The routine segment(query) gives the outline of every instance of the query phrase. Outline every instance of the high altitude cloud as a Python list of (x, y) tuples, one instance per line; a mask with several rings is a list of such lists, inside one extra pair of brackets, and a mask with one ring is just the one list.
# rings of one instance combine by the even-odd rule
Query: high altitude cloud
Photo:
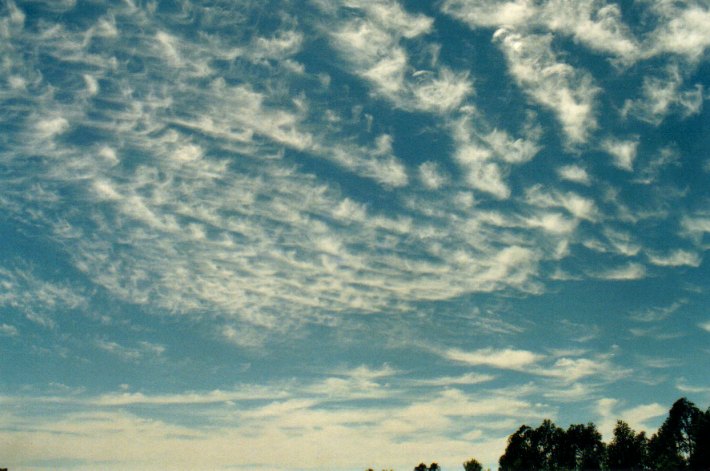
[(683, 87), (684, 79), (677, 64), (671, 64), (666, 69), (665, 73), (659, 76), (650, 76), (644, 77), (642, 88), (642, 97), (635, 99), (630, 99), (625, 102), (621, 111), (623, 115), (630, 114), (643, 121), (653, 124), (658, 125), (671, 113), (678, 113), (685, 117), (698, 113), (702, 107), (704, 99), (703, 86), (699, 84), (689, 87)]
[(377, 1), (373, 2), (345, 2), (346, 7), (359, 9), (363, 16), (344, 22), (331, 34), (333, 46), (339, 51), (355, 73), (372, 83), (377, 92), (403, 108), (437, 112), (445, 112), (455, 109), (472, 91), (472, 86), (466, 73), (456, 73), (445, 67), (434, 66), (434, 70), (417, 70), (411, 62), (405, 42), (429, 33), (433, 28), (433, 19), (423, 15), (414, 15), (404, 11), (398, 3), (391, 1)]
[(449, 359), (471, 365), (484, 365), (504, 369), (520, 369), (530, 365), (542, 358), (542, 357), (529, 351), (521, 350), (505, 349), (501, 350), (485, 349), (469, 352), (452, 349), (443, 353)]
[(639, 46), (627, 27), (622, 21), (619, 6), (601, 1), (571, 2), (555, 0), (543, 2), (531, 2), (524, 0), (469, 2), (462, 0), (447, 0), (443, 6), (445, 12), (459, 18), (473, 27), (486, 27), (490, 28), (509, 27), (518, 30), (545, 28), (551, 31), (571, 36), (576, 40), (593, 50), (612, 54), (625, 60), (633, 60), (639, 53)]
[(589, 74), (559, 60), (552, 49), (552, 35), (525, 35), (503, 28), (496, 31), (493, 37), (501, 46), (508, 61), (510, 73), (530, 97), (555, 113), (569, 142), (575, 144), (585, 142), (590, 134), (597, 126), (594, 108), (595, 97), (600, 91)]
[(707, 5), (700, 2), (693, 2), (677, 3), (664, 1), (652, 4), (651, 8), (662, 20), (659, 26), (651, 37), (650, 48), (653, 53), (660, 54), (669, 52), (684, 56), (691, 61), (698, 61), (710, 44), (710, 38), (706, 35), (707, 28), (710, 23), (710, 10)]

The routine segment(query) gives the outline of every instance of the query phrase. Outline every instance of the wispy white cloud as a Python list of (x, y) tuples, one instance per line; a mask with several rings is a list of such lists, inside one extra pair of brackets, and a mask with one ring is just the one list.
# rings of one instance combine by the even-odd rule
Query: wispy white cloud
[[(91, 26), (93, 33), (107, 32), (105, 56), (91, 56), (83, 47), (84, 34), (49, 35), (39, 47), (50, 48), (61, 39), (74, 53), (72, 60), (92, 61), (96, 85), (91, 98), (115, 104), (95, 110), (86, 99), (87, 82), (82, 71), (77, 85), (78, 100), (58, 113), (72, 126), (91, 126), (104, 138), (88, 146), (36, 147), (29, 138), (12, 155), (31, 153), (45, 156), (54, 163), (30, 177), (37, 182), (58, 182), (98, 204), (87, 225), (74, 213), (63, 213), (55, 185), (42, 185), (47, 198), (56, 201), (31, 215), (38, 223), (50, 226), (57, 241), (67, 247), (73, 263), (88, 279), (125, 301), (177, 312), (217, 312), (226, 319), (214, 336), (239, 346), (254, 348), (267, 339), (268, 329), (286, 329), (309, 322), (335, 323), (342, 312), (406, 311), (416, 301), (451, 299), (464, 294), (512, 288), (538, 292), (539, 261), (547, 257), (564, 258), (566, 240), (576, 229), (575, 219), (595, 220), (597, 210), (591, 199), (570, 193), (553, 193), (552, 202), (512, 215), (476, 208), (476, 198), (440, 165), (427, 164), (412, 170), (395, 155), (393, 135), (380, 133), (360, 139), (344, 136), (345, 116), (335, 109), (323, 115), (306, 94), (286, 94), (292, 80), (308, 80), (283, 64), (304, 46), (304, 35), (291, 23), (269, 35), (240, 42), (211, 37), (187, 40), (178, 29), (153, 26), (140, 10), (125, 8)], [(526, 125), (519, 135), (481, 122), (475, 111), (462, 110), (444, 126), (453, 135), (466, 186), (504, 200), (512, 195), (507, 176), (513, 168), (532, 160), (540, 149), (540, 130)], [(302, 171), (285, 152), (307, 152), (309, 160), (324, 160), (349, 175), (367, 178), (391, 192), (394, 206), (409, 199), (398, 193), (418, 171), (422, 186), (437, 190), (438, 199), (390, 212), (345, 196), (321, 176)], [(432, 29), (430, 18), (406, 12), (391, 2), (347, 4), (357, 10), (348, 20), (333, 20), (345, 29), (360, 23), (400, 42), (422, 37)], [(145, 26), (132, 40), (151, 43), (161, 31), (183, 66), (164, 61), (164, 51), (138, 47), (136, 60), (141, 60), (151, 84), (128, 80), (127, 64), (113, 64), (109, 56), (126, 45), (111, 39), (127, 16)], [(183, 64), (210, 60), (251, 60), (253, 68), (235, 68), (231, 80)], [(453, 80), (456, 74), (434, 64), (434, 72), (410, 72), (410, 92), (439, 79)], [(56, 112), (51, 99), (42, 98), (27, 104), (28, 108)], [(265, 83), (253, 69), (266, 66), (273, 79)], [(427, 110), (421, 95), (409, 109)], [(62, 134), (48, 136), (48, 143), (58, 142)], [(134, 160), (135, 155), (151, 156), (143, 161)], [(37, 114), (30, 126), (44, 120)], [(61, 218), (50, 217), (50, 206)], [(86, 119), (87, 108), (97, 116)]]
[(88, 402), (91, 406), (108, 407), (121, 407), (135, 405), (169, 406), (182, 405), (211, 404), (223, 404), (235, 401), (266, 400), (275, 400), (287, 397), (286, 392), (279, 392), (262, 387), (250, 386), (238, 390), (230, 391), (216, 390), (204, 392), (189, 392), (166, 395), (156, 394), (152, 395), (138, 392), (125, 392), (104, 394), (87, 400), (74, 398), (71, 400), (76, 401), (80, 400)]
[[(47, 413), (32, 417), (14, 414), (4, 414), (13, 431), (2, 431), (3, 438), (21, 438), (31, 426), (36, 437), (46, 433), (53, 448), (44, 448), (41, 453), (26, 440), (13, 456), (20, 462), (39, 456), (54, 459), (60, 457), (106, 463), (116, 462), (117, 466), (135, 466), (144, 469), (159, 469), (166, 462), (182, 465), (224, 467), (238, 462), (275, 469), (288, 469), (296, 458), (331, 468), (343, 468), (362, 461), (362, 448), (375, 451), (370, 459), (381, 462), (403, 455), (402, 462), (387, 462), (388, 466), (407, 466), (412, 457), (437, 452), (437, 459), (442, 465), (453, 466), (468, 456), (472, 443), (492, 446), (492, 451), (480, 458), (493, 462), (504, 439), (501, 435), (501, 427), (509, 418), (538, 419), (550, 415), (551, 408), (525, 399), (525, 392), (502, 391), (498, 398), (487, 394), (469, 394), (454, 388), (430, 390), (432, 385), (421, 385), (425, 389), (415, 397), (394, 395), (386, 402), (369, 403), (357, 408), (332, 406), (340, 397), (317, 391), (307, 384), (290, 384), (288, 388), (247, 388), (231, 391), (189, 392), (171, 395), (153, 395), (125, 392), (94, 397), (81, 395), (72, 402), (77, 411), (70, 414)], [(150, 410), (188, 410), (198, 407), (200, 419), (209, 421), (209, 425), (171, 423), (151, 416)], [(108, 444), (117, 440), (126, 445), (118, 455)], [(273, 440), (282, 440), (290, 445), (274, 453)], [(63, 405), (44, 400), (45, 410), (52, 411)], [(26, 403), (27, 398), (4, 396), (3, 401)], [(475, 418), (476, 428), (458, 425), (459, 421), (469, 422)], [(329, 444), (327, 456), (323, 454), (323, 443)], [(453, 438), (452, 431), (458, 436), (466, 435), (467, 439)], [(75, 446), (78, 440), (91, 446)], [(228, 444), (241, 443), (238, 450)], [(135, 439), (137, 430), (141, 431), (140, 440)], [(205, 449), (216, 451), (205, 456)], [(329, 384), (326, 379), (314, 384)]]
[(664, 1), (662, 2), (653, 2), (649, 4), (660, 20), (657, 28), (649, 35), (647, 48), (649, 54), (673, 53), (684, 57), (691, 61), (698, 61), (710, 44), (710, 38), (707, 33), (710, 22), (710, 8), (701, 2), (676, 3)]
[(647, 256), (651, 264), (659, 266), (668, 266), (672, 267), (679, 266), (699, 267), (702, 261), (702, 257), (696, 252), (680, 249), (676, 249), (667, 253), (648, 252)]
[(556, 234), (571, 234), (577, 227), (577, 221), (568, 218), (558, 213), (541, 213), (526, 219), (526, 223), (529, 227), (540, 228), (549, 233)]
[(387, 365), (380, 368), (373, 369), (363, 365), (359, 367), (332, 373), (330, 377), (305, 387), (304, 391), (310, 396), (323, 396), (330, 400), (383, 399), (398, 394), (381, 382), (397, 374), (397, 371)]
[(633, 165), (636, 158), (638, 145), (638, 138), (628, 140), (623, 140), (607, 139), (602, 142), (602, 148), (614, 158), (614, 165), (623, 170), (629, 171), (633, 171)]
[(616, 280), (620, 281), (627, 280), (636, 280), (644, 278), (646, 275), (646, 269), (644, 265), (634, 262), (630, 262), (624, 265), (604, 271), (596, 273), (596, 277), (606, 280)]
[[(253, 134), (264, 136), (278, 143), (301, 150), (311, 147), (313, 143), (313, 137), (310, 133), (301, 131), (299, 126), (304, 118), (297, 108), (285, 109), (277, 107), (269, 107), (265, 102), (265, 95), (244, 85), (228, 86), (223, 79), (217, 79), (211, 83), (210, 98), (206, 103), (208, 113), (189, 120), (175, 119), (173, 124), (217, 137), (223, 137), (239, 142), (248, 142)], [(232, 113), (227, 110), (241, 110), (241, 113)], [(221, 117), (218, 122), (213, 116)]]
[(465, 312), (459, 311), (455, 314), (457, 318), (465, 319), (466, 323), (472, 327), (475, 331), (487, 335), (498, 335), (513, 336), (523, 333), (530, 326), (512, 319), (507, 319), (505, 313), (490, 309), (484, 310), (475, 308)]
[(504, 349), (498, 350), (489, 348), (472, 351), (465, 351), (457, 349), (448, 349), (441, 354), (450, 360), (474, 366), (480, 365), (503, 369), (521, 370), (537, 362), (544, 357), (527, 350)]
[(526, 202), (531, 205), (543, 208), (563, 208), (571, 215), (579, 219), (595, 222), (599, 217), (599, 211), (596, 204), (590, 199), (573, 192), (568, 192), (564, 193), (555, 191), (547, 191), (542, 185), (536, 184), (527, 189), (525, 193)]
[(684, 215), (681, 219), (681, 234), (689, 238), (698, 245), (702, 246), (703, 235), (710, 232), (710, 216), (704, 212), (695, 212), (697, 213)]
[(322, 151), (323, 155), (328, 156), (345, 168), (363, 176), (371, 178), (387, 187), (400, 187), (408, 185), (409, 179), (405, 166), (392, 152), (392, 137), (384, 133), (377, 138), (373, 146), (368, 148), (356, 146), (346, 146), (334, 144), (332, 147), (319, 145), (315, 150)]
[(597, 386), (578, 382), (575, 382), (571, 384), (565, 384), (560, 387), (550, 387), (542, 394), (547, 398), (563, 402), (576, 402), (588, 400), (596, 396), (601, 388)]
[(629, 232), (623, 230), (619, 230), (608, 226), (603, 229), (603, 234), (607, 243), (603, 249), (604, 251), (608, 251), (628, 257), (635, 257), (641, 250), (641, 245), (636, 241), (636, 237)]
[(528, 162), (534, 158), (541, 148), (538, 142), (540, 135), (540, 129), (535, 127), (528, 127), (523, 130), (523, 137), (515, 138), (510, 136), (507, 132), (495, 129), (492, 131), (483, 135), (479, 135), (480, 139), (488, 146), (496, 157), (502, 161), (511, 164), (520, 164)]
[[(75, 266), (113, 294), (132, 303), (152, 303), (169, 310), (189, 312), (217, 306), (226, 317), (235, 316), (259, 328), (285, 328), (289, 321), (276, 322), (274, 312), (292, 312), (291, 322), (322, 322), (347, 308), (372, 312), (388, 305), (404, 308), (402, 300), (445, 299), (472, 290), (490, 291), (504, 284), (527, 285), (536, 272), (538, 253), (520, 244), (501, 245), (472, 240), (472, 234), (454, 219), (443, 220), (453, 231), (426, 232), (438, 222), (425, 220), (414, 230), (410, 218), (386, 216), (340, 195), (330, 187), (268, 155), (243, 153), (244, 159), (235, 163), (206, 152), (203, 137), (172, 129), (149, 139), (135, 134), (131, 144), (154, 157), (151, 164), (128, 169), (118, 165), (126, 151), (117, 145), (96, 149), (100, 159), (85, 159), (80, 155), (52, 169), (54, 176), (100, 200), (94, 228), (96, 237), (78, 239), (74, 234), (81, 229), (70, 220), (52, 226), (57, 238), (75, 245), (72, 254)], [(434, 242), (443, 239), (460, 242), (426, 262), (419, 241)], [(375, 143), (375, 151), (386, 158), (393, 144), (385, 135)], [(114, 236), (128, 242), (110, 258), (106, 256)], [(262, 152), (260, 142), (247, 134), (243, 145)], [(250, 342), (259, 336), (238, 337), (228, 328), (223, 332), (227, 340), (246, 339)], [(496, 226), (484, 213), (469, 223)], [(284, 140), (273, 131), (262, 135), (283, 144)], [(84, 176), (77, 182), (74, 168), (81, 165)], [(280, 248), (285, 240), (301, 254)], [(446, 268), (451, 262), (460, 267), (456, 271)], [(238, 140), (228, 138), (229, 145), (237, 145)], [(290, 309), (277, 309), (283, 302)], [(209, 139), (222, 136), (210, 132)], [(252, 173), (259, 166), (258, 176)]]
[[(629, 371), (613, 364), (612, 359), (610, 355), (598, 355), (592, 358), (577, 358), (565, 356), (556, 360), (550, 367), (544, 368), (537, 371), (538, 374), (562, 380), (566, 384), (572, 384), (584, 378), (593, 377), (598, 380), (603, 379), (607, 381), (618, 379)], [(582, 391), (582, 386), (578, 386), (580, 394)]]
[(681, 70), (677, 64), (672, 64), (667, 67), (663, 76), (659, 77), (650, 76), (644, 78), (642, 88), (642, 97), (634, 100), (630, 99), (625, 102), (621, 112), (623, 116), (629, 115), (651, 124), (658, 125), (671, 113), (678, 113), (684, 117), (696, 114), (702, 109), (704, 99), (703, 86), (698, 84), (691, 88), (682, 88), (684, 80)]
[(599, 422), (599, 429), (606, 440), (611, 439), (613, 430), (617, 420), (623, 420), (632, 428), (638, 431), (643, 429), (647, 434), (651, 434), (655, 431), (656, 427), (651, 426), (651, 420), (655, 418), (654, 422), (658, 422), (657, 418), (667, 413), (667, 409), (660, 404), (656, 403), (644, 404), (618, 411), (620, 400), (608, 398), (604, 398), (597, 401), (597, 411), (601, 419)]
[(622, 411), (621, 414), (622, 420), (625, 420), (632, 427), (640, 429), (645, 429), (647, 433), (651, 433), (651, 427), (646, 426), (649, 420), (659, 417), (667, 413), (667, 408), (657, 403), (652, 403), (638, 406)]
[(437, 377), (429, 379), (413, 380), (413, 384), (437, 387), (448, 387), (458, 385), (465, 385), (480, 384), (494, 380), (496, 377), (488, 374), (474, 373), (467, 373), (457, 376), (451, 376)]
[(535, 101), (554, 112), (562, 126), (567, 141), (573, 145), (586, 142), (590, 134), (597, 126), (595, 107), (595, 99), (599, 89), (589, 74), (559, 60), (552, 48), (552, 35), (524, 34), (503, 28), (496, 31), (493, 38), (501, 47), (507, 58), (510, 74), (527, 94)]
[(512, 166), (524, 163), (534, 158), (540, 148), (537, 142), (539, 136), (537, 130), (533, 128), (523, 130), (523, 136), (517, 139), (509, 136), (507, 132), (497, 130), (489, 131), (477, 129), (477, 116), (473, 113), (467, 113), (458, 119), (452, 122), (452, 135), (457, 145), (454, 156), (455, 160), (464, 171), (466, 183), (475, 189), (493, 196), (499, 199), (507, 199), (511, 193), (506, 178)]
[(19, 334), (19, 330), (14, 326), (9, 324), (3, 323), (1, 324), (0, 325), (0, 335), (5, 336), (11, 337), (18, 336)]
[(602, 333), (602, 329), (598, 324), (588, 323), (582, 323), (574, 322), (568, 319), (562, 319), (560, 322), (560, 326), (565, 335), (576, 342), (583, 343), (599, 338)]
[(510, 197), (510, 190), (504, 179), (504, 173), (499, 164), (490, 160), (490, 153), (487, 149), (468, 144), (458, 148), (455, 157), (459, 165), (465, 169), (467, 183), (472, 187), (480, 191), (490, 194), (499, 199), (504, 199)]
[[(340, 52), (352, 72), (369, 82), (374, 88), (375, 93), (386, 98), (401, 108), (441, 113), (446, 113), (458, 107), (474, 90), (467, 73), (457, 73), (445, 67), (436, 67), (432, 70), (418, 70), (411, 64), (405, 42), (424, 35), (432, 30), (433, 18), (418, 14), (412, 14), (404, 10), (398, 2), (381, 0), (373, 2), (344, 2), (350, 10), (347, 20), (333, 19), (339, 26), (332, 32), (332, 26), (328, 25), (333, 47)], [(352, 9), (360, 10), (361, 16), (353, 18)]]
[(629, 331), (633, 336), (637, 337), (648, 338), (659, 341), (666, 341), (684, 337), (686, 333), (679, 330), (670, 330), (667, 328), (662, 328), (658, 326), (652, 326), (645, 328), (630, 328)]
[(656, 22), (655, 28), (640, 36), (635, 36), (625, 21), (618, 5), (604, 1), (580, 2), (575, 3), (562, 0), (551, 0), (537, 3), (521, 0), (468, 2), (464, 0), (446, 0), (442, 5), (442, 10), (474, 28), (492, 28), (507, 27), (522, 31), (545, 30), (570, 37), (595, 52), (608, 54), (623, 67), (641, 60), (672, 53), (692, 62), (699, 61), (710, 43), (706, 33), (710, 18), (710, 12), (706, 5), (700, 3), (646, 2)]
[(589, 185), (591, 183), (591, 179), (586, 169), (580, 166), (576, 165), (567, 165), (557, 169), (558, 174), (561, 179), (585, 185)]
[(447, 182), (448, 178), (441, 172), (437, 163), (429, 161), (419, 165), (419, 175), (421, 180), (425, 187), (432, 190), (438, 189)]
[(333, 33), (333, 39), (359, 70), (363, 77), (371, 81), (378, 88), (381, 93), (396, 96), (404, 87), (404, 82), (407, 65), (406, 51), (397, 45), (398, 37), (391, 35), (385, 28), (379, 28), (377, 24), (363, 21), (358, 21), (347, 24), (341, 29)]
[[(53, 328), (56, 324), (55, 316), (63, 312), (82, 311), (87, 307), (87, 300), (81, 289), (76, 288), (66, 283), (52, 281), (43, 278), (32, 268), (16, 269), (10, 270), (0, 267), (0, 286), (2, 290), (0, 294), (0, 306), (17, 310), (29, 320), (36, 324), (48, 328)], [(8, 329), (2, 329), (10, 335), (12, 326), (7, 325)]]
[(636, 321), (643, 322), (654, 322), (664, 320), (673, 314), (686, 304), (688, 300), (679, 300), (667, 306), (655, 307), (635, 312), (630, 315), (630, 318)]
[(50, 139), (67, 131), (70, 126), (68, 120), (61, 116), (56, 117), (44, 118), (36, 122), (35, 127), (36, 135), (41, 139)]
[(640, 48), (638, 43), (622, 20), (621, 11), (617, 5), (604, 2), (589, 2), (577, 3), (555, 0), (535, 3), (523, 0), (467, 2), (463, 0), (447, 0), (442, 4), (443, 11), (465, 22), (472, 27), (483, 27), (492, 28), (507, 27), (519, 30), (534, 30), (543, 28), (556, 33), (570, 36), (593, 51), (613, 54), (617, 58), (626, 62), (633, 62), (640, 55)]
[(517, 26), (525, 23), (531, 19), (537, 12), (536, 7), (528, 2), (518, 1), (499, 2), (491, 1), (479, 2), (475, 4), (459, 0), (446, 0), (442, 6), (444, 11), (465, 21), (472, 26), (493, 27), (498, 27), (504, 25)]
[[(640, 359), (641, 363), (644, 367), (659, 370), (682, 367), (682, 362), (679, 358), (657, 357), (653, 357), (641, 356)], [(662, 381), (666, 379), (661, 377)]]
[(676, 388), (683, 393), (690, 394), (710, 394), (710, 387), (698, 386), (688, 384), (687, 380), (683, 378), (680, 378), (676, 385)]
[(352, 8), (360, 8), (367, 12), (368, 18), (374, 20), (377, 24), (406, 38), (414, 38), (430, 31), (433, 25), (433, 18), (420, 14), (412, 14), (403, 9), (400, 3), (395, 1), (385, 0), (368, 1), (366, 0), (348, 0), (342, 3), (346, 6)]
[(95, 344), (97, 348), (104, 351), (117, 356), (125, 361), (134, 362), (144, 361), (160, 357), (166, 351), (163, 345), (153, 343), (146, 341), (138, 341), (135, 346), (128, 346), (117, 343), (117, 342), (104, 339), (98, 339)]
[(413, 76), (417, 78), (411, 81), (411, 89), (413, 94), (416, 99), (416, 107), (423, 110), (443, 113), (458, 108), (473, 91), (473, 86), (467, 73), (456, 73), (446, 68), (441, 67), (436, 73), (425, 71), (416, 71)]
[(9, 14), (9, 18), (12, 23), (21, 25), (25, 22), (26, 17), (25, 13), (20, 9), (17, 6), (13, 0), (8, 0), (5, 5)]
[(673, 146), (666, 146), (659, 149), (644, 165), (640, 165), (636, 173), (636, 177), (634, 181), (645, 185), (656, 183), (664, 171), (670, 167), (676, 167), (680, 165), (680, 155), (677, 149)]
[[(593, 51), (605, 55), (622, 70), (629, 65), (652, 58), (663, 57), (667, 64), (664, 75), (644, 77), (641, 98), (626, 101), (621, 110), (623, 117), (628, 115), (658, 126), (668, 114), (678, 113), (685, 117), (698, 113), (703, 106), (704, 96), (702, 84), (685, 88), (682, 69), (687, 69), (667, 57), (669, 52), (695, 64), (710, 44), (704, 30), (710, 14), (706, 6), (695, 4), (674, 4), (670, 2), (658, 2), (648, 5), (657, 22), (655, 29), (637, 38), (625, 23), (618, 5), (601, 1), (577, 3), (553, 0), (535, 3), (519, 0), (468, 2), (461, 0), (448, 0), (442, 3), (442, 11), (464, 22), (472, 28), (489, 28), (496, 31), (493, 37), (507, 55), (509, 72), (530, 97), (556, 114), (570, 146), (586, 142), (596, 127), (596, 99), (599, 89), (588, 73), (574, 68), (558, 59), (551, 48), (552, 35), (566, 35)], [(616, 158), (618, 167), (629, 170), (632, 163), (628, 153), (611, 152)]]
[(285, 59), (289, 58), (301, 50), (302, 44), (304, 40), (302, 33), (292, 30), (282, 30), (276, 32), (276, 35), (272, 37), (256, 37), (251, 47), (247, 50), (249, 55), (257, 60), (262, 59)]

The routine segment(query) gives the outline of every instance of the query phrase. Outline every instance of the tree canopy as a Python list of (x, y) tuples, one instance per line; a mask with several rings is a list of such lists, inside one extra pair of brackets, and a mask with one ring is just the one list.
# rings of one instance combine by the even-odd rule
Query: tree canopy
[(618, 420), (613, 432), (613, 438), (607, 447), (607, 465), (609, 469), (621, 469), (634, 471), (647, 469), (648, 457), (648, 440), (643, 432), (636, 434), (625, 421)]
[(710, 408), (705, 413), (684, 397), (673, 404), (665, 421), (654, 435), (649, 440), (643, 432), (637, 433), (622, 421), (618, 421), (609, 444), (605, 445), (594, 423), (570, 425), (567, 430), (561, 429), (549, 420), (544, 420), (539, 427), (534, 428), (524, 425), (508, 437), (508, 444), (499, 461), (499, 471), (541, 470), (546, 471), (573, 470), (629, 470), (633, 471), (700, 470), (710, 470)]
[(414, 471), (441, 471), (440, 467), (437, 463), (433, 462), (428, 468), (424, 463), (421, 463), (414, 468)]
[(473, 458), (463, 463), (464, 471), (482, 471), (483, 467), (482, 466), (477, 460)]
[(509, 437), (507, 446), (504, 455), (499, 459), (500, 471), (532, 470), (531, 469), (548, 471), (568, 469), (583, 469), (588, 470), (601, 469), (604, 459), (604, 452), (605, 448), (600, 435), (594, 424), (590, 423), (586, 425), (571, 425), (566, 431), (558, 427), (549, 420), (544, 420), (540, 426), (534, 429), (524, 425)]
[[(546, 418), (536, 429), (524, 424), (508, 437), (506, 449), (499, 460), (499, 471), (527, 471), (531, 470), (548, 471), (625, 471), (710, 470), (710, 408), (703, 412), (686, 398), (680, 398), (672, 405), (667, 417), (656, 433), (648, 439), (644, 431), (636, 432), (625, 421), (617, 420), (610, 443), (605, 444), (594, 423), (571, 424), (565, 431)], [(472, 458), (462, 464), (465, 471), (482, 471), (483, 467), (479, 461)], [(414, 467), (414, 471), (442, 471), (435, 461), (428, 466), (423, 462)]]

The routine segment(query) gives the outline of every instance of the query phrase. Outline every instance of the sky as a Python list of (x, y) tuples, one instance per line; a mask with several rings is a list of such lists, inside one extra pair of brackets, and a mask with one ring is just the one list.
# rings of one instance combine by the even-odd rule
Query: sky
[(676, 399), (684, 395), (703, 409), (710, 405), (710, 266), (705, 255), (710, 246), (710, 3), (702, 0), (292, 0), (2, 0), (0, 12), (0, 457), (9, 469), (126, 470), (198, 469), (317, 470), (410, 469), (424, 460), (454, 471), (472, 457), (495, 469), (508, 437), (522, 424), (536, 426), (546, 417), (563, 427), (593, 420), (607, 441), (617, 418), (652, 434)]

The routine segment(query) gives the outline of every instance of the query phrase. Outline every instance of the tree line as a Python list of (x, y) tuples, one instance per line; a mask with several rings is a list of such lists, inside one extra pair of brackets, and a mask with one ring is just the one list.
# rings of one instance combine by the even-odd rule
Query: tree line
[[(509, 436), (504, 454), (499, 458), (499, 471), (580, 471), (584, 470), (615, 471), (619, 470), (630, 471), (710, 470), (710, 408), (703, 412), (684, 397), (672, 404), (667, 417), (656, 433), (649, 438), (644, 431), (636, 432), (625, 421), (617, 420), (610, 443), (604, 443), (594, 423), (572, 424), (565, 430), (557, 426), (550, 420), (546, 419), (536, 429), (524, 424)], [(474, 458), (463, 463), (464, 471), (482, 471), (482, 465)], [(429, 466), (421, 462), (413, 471), (441, 471), (440, 466), (434, 462)], [(371, 467), (366, 471), (375, 471)]]

